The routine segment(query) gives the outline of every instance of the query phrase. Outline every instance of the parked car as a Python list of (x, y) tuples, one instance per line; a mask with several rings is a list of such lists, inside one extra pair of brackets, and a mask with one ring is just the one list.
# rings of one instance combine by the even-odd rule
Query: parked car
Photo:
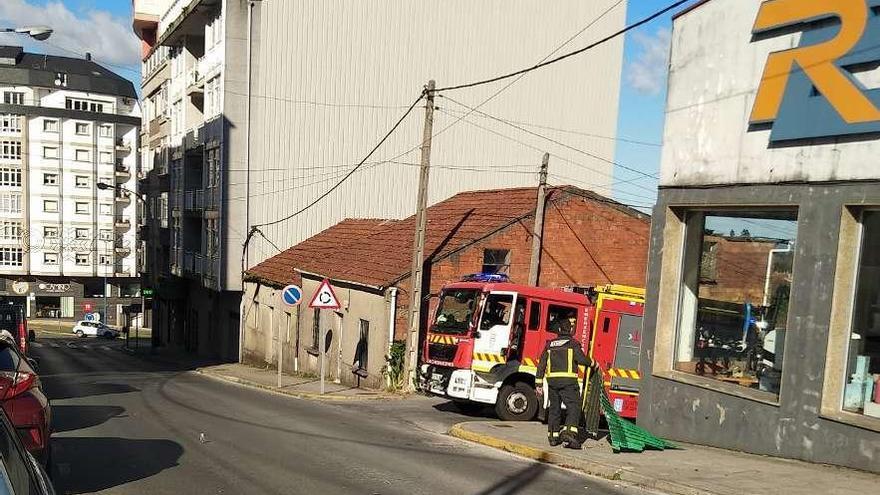
[(47, 397), (42, 389), (42, 385), (36, 370), (37, 365), (35, 360), (25, 357), (18, 349), (14, 340), (0, 336), (0, 405), (17, 431), (25, 447), (44, 465), (48, 465), (51, 454), (50, 442), (51, 426), (51, 407)]
[(0, 493), (34, 495), (56, 495), (53, 486), (46, 470), (26, 449), (6, 413), (0, 410)]
[(109, 338), (116, 338), (120, 335), (118, 331), (100, 322), (88, 321), (83, 320), (77, 322), (71, 331), (78, 337), (82, 337), (91, 336)]

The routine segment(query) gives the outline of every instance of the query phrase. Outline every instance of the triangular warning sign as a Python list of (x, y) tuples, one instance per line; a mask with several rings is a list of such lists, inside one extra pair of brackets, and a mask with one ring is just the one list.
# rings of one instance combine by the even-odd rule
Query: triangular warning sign
[(324, 279), (311, 300), (309, 307), (316, 309), (339, 309), (341, 306), (337, 297), (330, 284), (329, 279)]

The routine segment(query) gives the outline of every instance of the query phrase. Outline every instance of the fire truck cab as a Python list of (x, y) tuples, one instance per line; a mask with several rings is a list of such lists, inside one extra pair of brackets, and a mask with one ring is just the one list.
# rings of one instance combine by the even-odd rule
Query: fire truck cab
[[(628, 411), (637, 398), (637, 389), (631, 382), (640, 379), (638, 374), (616, 377), (622, 364), (615, 358), (618, 354), (626, 359), (626, 369), (637, 370), (639, 350), (624, 346), (622, 354), (618, 349), (618, 328), (622, 322), (627, 329), (636, 323), (615, 310), (634, 312), (628, 301), (622, 304), (615, 300), (596, 297), (596, 292), (583, 293), (513, 284), (503, 280), (477, 278), (447, 285), (440, 293), (439, 304), (427, 331), (420, 369), (420, 385), (423, 391), (449, 398), (461, 404), (492, 404), (502, 420), (532, 420), (540, 408), (535, 389), (535, 376), (539, 359), (547, 341), (555, 338), (560, 322), (569, 320), (574, 330), (573, 336), (583, 344), (585, 354), (593, 355), (606, 371), (606, 388), (622, 388), (623, 396), (611, 395), (616, 406)], [(640, 344), (641, 305), (638, 309), (638, 328), (627, 332), (625, 343)], [(598, 299), (609, 310), (608, 314), (598, 310), (594, 302)], [(602, 334), (591, 333), (595, 322), (600, 322)]]

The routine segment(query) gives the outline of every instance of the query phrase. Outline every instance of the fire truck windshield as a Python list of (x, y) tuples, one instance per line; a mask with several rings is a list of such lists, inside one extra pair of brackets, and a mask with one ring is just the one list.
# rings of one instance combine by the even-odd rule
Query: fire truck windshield
[(479, 295), (479, 291), (474, 289), (454, 289), (443, 291), (441, 294), (439, 306), (436, 314), (433, 331), (438, 333), (461, 334), (467, 333), (474, 312), (477, 305), (477, 299)]

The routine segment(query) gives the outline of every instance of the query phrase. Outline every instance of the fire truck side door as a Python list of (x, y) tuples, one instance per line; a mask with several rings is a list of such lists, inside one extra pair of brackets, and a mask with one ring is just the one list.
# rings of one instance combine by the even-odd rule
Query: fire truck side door
[(630, 391), (638, 391), (640, 382), (638, 372), (641, 347), (641, 339), (642, 317), (628, 314), (617, 314), (614, 323), (616, 323), (614, 331), (616, 335), (614, 339), (614, 353), (612, 369), (616, 370), (611, 379), (612, 389)]
[(508, 347), (510, 339), (511, 327), (514, 317), (516, 293), (507, 293), (493, 292), (488, 295), (485, 302), (480, 316), (478, 330), (479, 336), (474, 339), (474, 354), (490, 354), (496, 356), (501, 355), (503, 349)]

